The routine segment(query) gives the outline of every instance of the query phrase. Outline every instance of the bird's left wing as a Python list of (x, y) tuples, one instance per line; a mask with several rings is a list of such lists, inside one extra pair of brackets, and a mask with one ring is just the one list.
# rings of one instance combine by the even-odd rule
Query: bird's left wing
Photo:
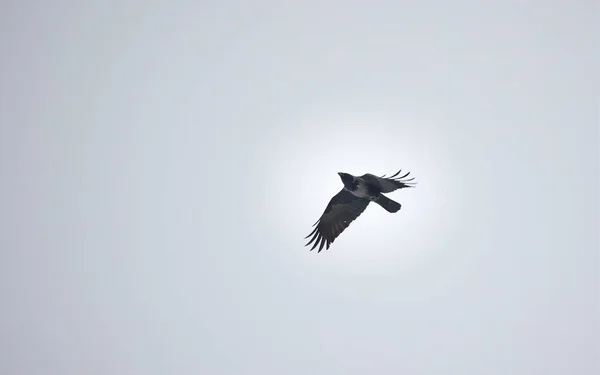
[(405, 179), (411, 173), (409, 172), (399, 177), (397, 177), (401, 172), (401, 170), (395, 174), (391, 176), (386, 178), (385, 175), (379, 177), (372, 174), (366, 174), (360, 177), (368, 183), (374, 185), (378, 187), (382, 193), (388, 193), (398, 189), (410, 187), (414, 187), (415, 183), (413, 181), (415, 177), (411, 178)]
[(366, 208), (370, 201), (366, 199), (358, 198), (348, 191), (343, 189), (331, 199), (320, 219), (314, 224), (315, 228), (306, 238), (312, 237), (310, 241), (304, 246), (307, 246), (314, 242), (311, 251), (319, 245), (319, 253), (325, 245), (327, 250), (334, 241)]

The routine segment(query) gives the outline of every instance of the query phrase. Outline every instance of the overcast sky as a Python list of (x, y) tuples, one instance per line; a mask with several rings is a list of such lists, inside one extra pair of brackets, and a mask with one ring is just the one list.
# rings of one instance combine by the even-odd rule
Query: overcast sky
[[(592, 0), (472, 1), (137, 1), (6, 1), (0, 7), (0, 373), (9, 375), (308, 374), (509, 375), (600, 374), (599, 209), (599, 5)], [(388, 194), (404, 206), (394, 215), (373, 204), (324, 253), (309, 252), (304, 239), (332, 196), (343, 186), (336, 172), (390, 174), (401, 168), (415, 176), (418, 187)]]

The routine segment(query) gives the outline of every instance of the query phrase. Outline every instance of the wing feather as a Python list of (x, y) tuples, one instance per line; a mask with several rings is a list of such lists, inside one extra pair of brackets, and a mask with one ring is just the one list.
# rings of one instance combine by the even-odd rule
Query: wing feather
[(368, 183), (377, 187), (380, 189), (381, 193), (388, 193), (398, 189), (410, 187), (414, 187), (416, 183), (412, 182), (415, 178), (405, 178), (409, 176), (410, 172), (406, 173), (400, 177), (396, 177), (403, 171), (401, 170), (389, 177), (385, 177), (385, 175), (379, 177), (372, 174), (366, 174), (360, 177)]
[(366, 208), (370, 201), (366, 199), (358, 198), (343, 188), (330, 201), (320, 219), (314, 224), (315, 228), (305, 239), (311, 237), (309, 242), (305, 246), (313, 244), (311, 251), (319, 246), (318, 252), (322, 251), (325, 246), (327, 250), (334, 241)]

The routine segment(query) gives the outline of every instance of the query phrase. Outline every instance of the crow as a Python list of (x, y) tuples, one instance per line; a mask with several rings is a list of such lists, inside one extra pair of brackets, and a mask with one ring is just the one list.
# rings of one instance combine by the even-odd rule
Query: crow
[(312, 237), (305, 247), (314, 242), (311, 251), (319, 246), (318, 253), (325, 247), (326, 251), (335, 240), (366, 208), (371, 201), (378, 204), (390, 213), (394, 213), (400, 210), (401, 204), (386, 197), (381, 193), (388, 193), (398, 189), (413, 187), (416, 183), (412, 182), (415, 178), (405, 179), (411, 172), (398, 177), (402, 170), (386, 179), (385, 175), (379, 177), (372, 174), (366, 174), (359, 177), (343, 172), (338, 173), (344, 185), (343, 189), (331, 199), (319, 220), (314, 225), (314, 229), (305, 239)]

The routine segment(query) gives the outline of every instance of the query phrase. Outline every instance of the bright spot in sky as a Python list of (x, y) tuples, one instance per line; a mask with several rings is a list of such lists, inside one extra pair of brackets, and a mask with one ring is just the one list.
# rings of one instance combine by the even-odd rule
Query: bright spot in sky
[[(450, 208), (444, 194), (444, 181), (449, 173), (443, 170), (451, 158), (435, 142), (435, 137), (426, 126), (412, 119), (398, 119), (362, 114), (335, 116), (322, 115), (295, 121), (295, 127), (287, 126), (285, 131), (271, 136), (278, 140), (271, 148), (262, 150), (268, 165), (266, 189), (274, 189), (269, 199), (271, 224), (289, 245), (285, 250), (298, 254), (300, 258), (318, 267), (325, 266), (352, 272), (372, 272), (374, 268), (380, 271), (386, 268), (397, 269), (428, 258), (438, 243), (441, 232), (449, 229), (442, 221)], [(390, 214), (376, 204), (371, 204), (335, 241), (328, 250), (320, 253), (310, 252), (303, 237), (309, 234), (330, 200), (343, 186), (337, 172), (346, 172), (357, 176), (367, 173), (391, 175), (401, 169), (417, 181), (416, 188), (398, 190), (386, 195), (402, 204), (402, 208), (398, 213)]]

